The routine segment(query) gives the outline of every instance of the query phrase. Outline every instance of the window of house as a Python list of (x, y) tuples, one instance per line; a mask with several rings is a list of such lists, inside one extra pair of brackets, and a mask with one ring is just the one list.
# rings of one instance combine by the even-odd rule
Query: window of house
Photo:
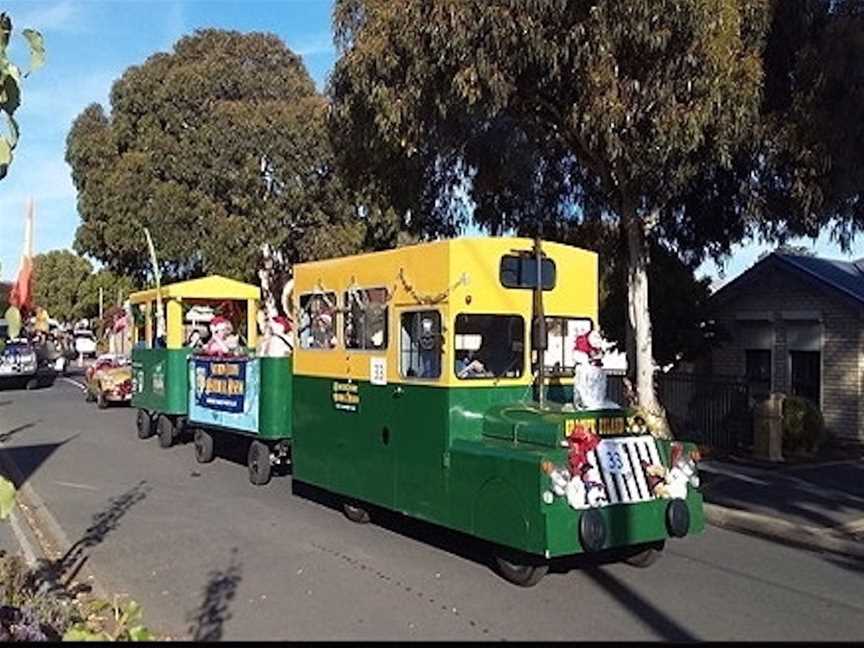
[(345, 319), (344, 324), (345, 346), (350, 349), (369, 350), (386, 349), (388, 342), (388, 309), (387, 305), (388, 297), (386, 288), (351, 289), (344, 294), (345, 304)]
[(491, 378), (516, 378), (522, 375), (524, 367), (524, 351), (525, 329), (524, 319), (520, 316), (502, 315), (475, 315), (461, 314), (456, 317), (454, 336), (455, 370), (458, 379)]
[(806, 398), (821, 407), (821, 353), (817, 351), (790, 351), (790, 390), (792, 395)]
[(544, 362), (546, 374), (554, 376), (573, 376), (575, 371), (575, 353), (576, 341), (578, 337), (591, 331), (593, 327), (592, 321), (587, 318), (546, 317), (547, 329), (547, 348), (544, 354)]
[(441, 377), (441, 316), (437, 311), (433, 310), (406, 313), (402, 314), (400, 327), (401, 341), (400, 348), (401, 352), (400, 365), (401, 375), (408, 378), (431, 379)]
[(336, 325), (337, 306), (335, 293), (331, 292), (313, 294), (301, 295), (299, 299), (300, 310), (299, 314), (298, 331), (299, 344), (302, 349), (331, 349), (337, 346)]
[(745, 351), (745, 374), (752, 396), (758, 399), (767, 398), (771, 390), (771, 351), (766, 349), (750, 349)]
[[(508, 255), (501, 257), (499, 277), (502, 285), (508, 288), (536, 288), (538, 284), (537, 275), (537, 262), (535, 257), (527, 255)], [(548, 258), (541, 258), (540, 267), (542, 278), (542, 290), (550, 290), (554, 288), (556, 280), (556, 267), (554, 261)]]

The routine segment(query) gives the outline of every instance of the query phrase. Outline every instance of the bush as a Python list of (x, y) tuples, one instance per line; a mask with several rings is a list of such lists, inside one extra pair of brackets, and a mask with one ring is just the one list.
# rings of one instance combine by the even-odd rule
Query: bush
[(25, 641), (58, 640), (66, 629), (81, 619), (75, 604), (74, 597), (63, 589), (55, 586), (38, 569), (34, 570), (29, 568), (20, 556), (0, 554), (0, 641)]
[(823, 416), (818, 407), (811, 401), (802, 397), (791, 396), (784, 399), (783, 404), (783, 447), (784, 451), (794, 452), (802, 450), (816, 452), (826, 439)]

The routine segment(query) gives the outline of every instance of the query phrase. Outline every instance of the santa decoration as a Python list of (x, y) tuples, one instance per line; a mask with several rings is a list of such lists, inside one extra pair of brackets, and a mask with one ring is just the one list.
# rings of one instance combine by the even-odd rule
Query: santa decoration
[(239, 344), (238, 336), (233, 335), (233, 326), (229, 320), (222, 316), (214, 316), (209, 325), (211, 335), (210, 339), (203, 349), (203, 353), (209, 355), (233, 355)]
[(595, 329), (577, 336), (574, 346), (574, 407), (579, 410), (608, 408), (618, 406), (608, 402), (606, 398), (606, 375), (602, 367), (602, 358), (605, 351), (610, 345), (604, 341), (601, 335)]
[(291, 354), (293, 350), (293, 341), (291, 337), (293, 326), (290, 319), (281, 315), (277, 315), (269, 320), (265, 334), (262, 338), (258, 351), (258, 355), (264, 357), (285, 357)]

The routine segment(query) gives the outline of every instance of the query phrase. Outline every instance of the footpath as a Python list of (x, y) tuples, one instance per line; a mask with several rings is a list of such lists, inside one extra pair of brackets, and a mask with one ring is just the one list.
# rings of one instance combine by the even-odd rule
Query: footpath
[(864, 458), (856, 457), (807, 464), (778, 464), (736, 457), (706, 460), (700, 463), (700, 475), (705, 503), (706, 521), (712, 525), (765, 537), (782, 543), (814, 550), (840, 554), (864, 560)]

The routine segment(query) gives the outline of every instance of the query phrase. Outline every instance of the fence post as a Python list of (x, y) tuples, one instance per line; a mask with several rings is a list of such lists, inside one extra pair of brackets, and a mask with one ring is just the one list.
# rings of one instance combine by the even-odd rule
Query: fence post
[(772, 392), (767, 399), (757, 405), (754, 415), (754, 455), (767, 460), (780, 462), (784, 461), (782, 454), (782, 431), (783, 427), (782, 410), (785, 397), (782, 393)]

